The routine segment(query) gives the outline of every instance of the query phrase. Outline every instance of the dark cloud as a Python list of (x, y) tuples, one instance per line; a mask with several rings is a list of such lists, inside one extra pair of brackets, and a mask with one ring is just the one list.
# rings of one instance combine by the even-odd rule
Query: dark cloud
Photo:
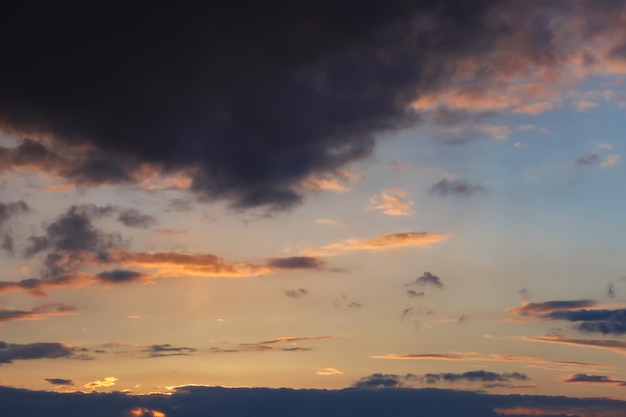
[(408, 374), (404, 376), (392, 374), (386, 374), (376, 373), (360, 379), (354, 384), (355, 388), (367, 389), (376, 388), (397, 388), (403, 386), (403, 380), (414, 377), (414, 375)]
[(610, 298), (616, 298), (616, 294), (615, 285), (614, 283), (609, 283), (607, 286), (607, 296)]
[(422, 291), (418, 291), (410, 289), (407, 289), (406, 292), (409, 297), (415, 298), (420, 297), (422, 297), (426, 294)]
[[(440, 389), (381, 389), (305, 390), (254, 388), (224, 388), (218, 387), (184, 386), (175, 389), (169, 394), (138, 395), (121, 393), (59, 393), (0, 387), (0, 403), (4, 414), (13, 417), (45, 416), (50, 417), (82, 417), (88, 409), (90, 417), (103, 417), (133, 415), (179, 417), (209, 415), (217, 409), (223, 415), (234, 417), (254, 415), (260, 417), (284, 417), (293, 415), (296, 408), (299, 417), (340, 416), (378, 417), (388, 415), (399, 417), (413, 417), (420, 414), (430, 417), (500, 417), (513, 414), (523, 416), (519, 412), (523, 410), (534, 416), (588, 416), (621, 417), (626, 406), (624, 401), (601, 398), (578, 398), (518, 395), (491, 395), (477, 392)], [(382, 384), (388, 376), (393, 385), (393, 376), (378, 374)]]
[(173, 356), (183, 356), (190, 355), (196, 352), (198, 349), (187, 347), (180, 347), (169, 344), (158, 344), (156, 345), (152, 345), (142, 351), (152, 358), (164, 357)]
[(144, 228), (148, 228), (156, 224), (157, 222), (155, 218), (149, 215), (142, 213), (135, 209), (128, 209), (121, 211), (117, 219), (126, 226), (131, 227)]
[(5, 203), (0, 202), (0, 248), (6, 252), (12, 254), (14, 253), (14, 239), (11, 228), (7, 224), (12, 217), (29, 212), (30, 208), (25, 202), (20, 200), (20, 201)]
[(326, 263), (321, 259), (315, 257), (301, 256), (293, 256), (295, 257), (279, 258), (275, 258), (269, 259), (267, 263), (271, 268), (282, 269), (318, 269)]
[(518, 292), (518, 293), (522, 298), (524, 301), (528, 301), (529, 300), (531, 296), (530, 291), (525, 288), (524, 288), (519, 291)]
[(362, 307), (362, 304), (356, 300), (351, 300), (346, 294), (342, 294), (341, 296), (337, 298), (333, 301), (333, 305), (338, 309), (342, 310), (349, 309), (358, 309)]
[(626, 386), (626, 381), (619, 380), (606, 376), (599, 375), (579, 374), (574, 374), (562, 381), (565, 383), (575, 383), (598, 384), (608, 384), (622, 386)]
[(112, 248), (120, 248), (123, 244), (121, 236), (116, 233), (104, 233), (93, 225), (92, 220), (108, 215), (114, 212), (117, 208), (110, 206), (101, 207), (89, 204), (71, 206), (67, 211), (59, 216), (57, 220), (47, 226), (43, 236), (32, 236), (29, 240), (30, 244), (25, 251), (26, 256), (34, 256), (41, 252), (47, 252), (41, 274), (43, 279), (48, 281), (68, 279), (77, 265), (81, 264), (87, 257), (103, 260), (107, 259)]
[(582, 155), (578, 158), (577, 158), (576, 162), (580, 165), (596, 165), (600, 163), (601, 159), (600, 155), (594, 152), (590, 152)]
[(430, 192), (436, 194), (443, 195), (441, 196), (450, 195), (469, 196), (479, 192), (485, 191), (484, 187), (478, 184), (473, 184), (464, 180), (443, 178), (431, 187)]
[(616, 310), (591, 310), (561, 311), (553, 311), (543, 316), (548, 319), (563, 320), (574, 322), (582, 322), (574, 327), (580, 331), (590, 333), (612, 334), (619, 335), (626, 334), (626, 309), (620, 309)]
[(458, 318), (457, 323), (460, 324), (467, 324), (467, 323), (469, 319), (467, 315), (463, 314)]
[(72, 306), (65, 303), (53, 303), (51, 304), (46, 304), (36, 307), (31, 310), (27, 310), (4, 308), (0, 307), (0, 324), (6, 322), (20, 320), (41, 320), (53, 316), (74, 314), (77, 310)]
[(538, 315), (560, 310), (578, 310), (596, 305), (596, 301), (583, 299), (581, 300), (555, 300), (538, 303), (528, 302), (523, 302), (521, 306), (508, 309), (507, 311), (518, 314), (523, 316)]
[(57, 378), (44, 378), (44, 381), (48, 382), (53, 385), (64, 386), (73, 386), (74, 384), (72, 380), (71, 379)]
[(193, 210), (193, 202), (188, 199), (176, 198), (171, 200), (170, 201), (167, 208), (170, 211), (183, 212), (187, 212)]
[(481, 370), (476, 371), (471, 371), (463, 373), (452, 373), (426, 374), (419, 378), (420, 380), (427, 384), (436, 384), (440, 382), (451, 383), (464, 381), (473, 382), (505, 382), (513, 380), (526, 381), (531, 379), (524, 374), (518, 372), (504, 373), (498, 373)]
[[(552, 68), (561, 52), (551, 40), (555, 30), (536, 8), (521, 9), (513, 2), (486, 0), (445, 2), (393, 0), (373, 3), (351, 2), (338, 9), (331, 1), (276, 2), (269, 6), (251, 2), (215, 9), (211, 7), (152, 6), (149, 12), (137, 5), (107, 5), (99, 7), (40, 7), (33, 9), (17, 4), (3, 11), (0, 33), (3, 51), (13, 58), (0, 69), (0, 120), (5, 129), (25, 134), (49, 134), (65, 144), (86, 144), (84, 155), (60, 173), (83, 183), (124, 182), (132, 178), (138, 166), (150, 164), (166, 174), (191, 169), (192, 189), (209, 199), (227, 199), (237, 207), (269, 206), (286, 209), (302, 199), (298, 186), (311, 175), (331, 172), (371, 154), (378, 133), (406, 127), (420, 120), (420, 115), (409, 105), (419, 97), (448, 87), (453, 78), (479, 90), (493, 73), (525, 72), (528, 64)], [(567, 16), (594, 12), (591, 7), (558, 2), (550, 5), (548, 16), (557, 13)], [(526, 64), (516, 68), (509, 64), (509, 44), (500, 40), (522, 37), (524, 49), (516, 49)], [(471, 75), (460, 63), (474, 57), (480, 64)], [(46, 153), (31, 143), (30, 158), (49, 159)]]
[(146, 276), (145, 274), (139, 272), (128, 270), (112, 270), (110, 271), (106, 271), (96, 274), (96, 279), (102, 282), (111, 283), (123, 283), (136, 281), (140, 280)]
[(309, 293), (307, 289), (301, 288), (297, 288), (299, 289), (289, 290), (285, 290), (285, 294), (287, 297), (296, 298), (300, 298), (305, 296)]
[(445, 286), (439, 277), (429, 272), (424, 272), (424, 274), (416, 279), (416, 280), (410, 283), (406, 284), (406, 286), (418, 285), (419, 286), (433, 286), (437, 288), (444, 288)]
[(22, 344), (11, 344), (6, 342), (0, 341), (0, 364), (9, 364), (16, 360), (56, 359), (63, 358), (90, 359), (86, 353), (88, 349), (70, 346), (63, 343), (53, 342), (41, 342)]
[(498, 383), (514, 381), (528, 381), (529, 379), (526, 375), (518, 372), (504, 373), (498, 373), (481, 370), (462, 373), (437, 373), (439, 374), (428, 373), (423, 375), (405, 374), (407, 375), (384, 374), (377, 373), (360, 379), (353, 385), (356, 388), (409, 388), (424, 384), (431, 385), (441, 383), (446, 383), (450, 384), (460, 382), (469, 382)]

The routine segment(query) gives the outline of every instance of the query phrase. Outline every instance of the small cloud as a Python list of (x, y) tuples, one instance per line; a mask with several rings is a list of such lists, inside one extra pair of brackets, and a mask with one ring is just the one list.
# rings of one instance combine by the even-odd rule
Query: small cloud
[(411, 289), (407, 289), (406, 292), (408, 296), (412, 298), (422, 297), (426, 294), (422, 291), (418, 291)]
[(441, 289), (445, 287), (445, 286), (439, 277), (427, 271), (421, 276), (415, 280), (405, 285), (408, 286), (415, 285), (422, 286), (433, 286)]
[(346, 239), (341, 242), (326, 245), (317, 250), (311, 249), (304, 250), (303, 252), (309, 255), (326, 256), (335, 256), (347, 252), (358, 250), (383, 250), (404, 247), (422, 247), (427, 248), (448, 238), (449, 236), (441, 233), (419, 232), (409, 232), (405, 233), (398, 233), (379, 236), (369, 239), (358, 239), (354, 238)]
[(190, 355), (196, 352), (196, 348), (184, 347), (180, 347), (169, 344), (155, 344), (157, 345), (152, 345), (141, 351), (147, 354), (147, 357), (154, 358), (166, 357), (173, 356), (185, 356)]
[(47, 304), (41, 305), (30, 310), (23, 310), (4, 307), (0, 307), (0, 324), (11, 321), (26, 320), (44, 320), (51, 317), (72, 315), (77, 314), (76, 308), (66, 303), (51, 303)]
[(155, 218), (149, 215), (141, 213), (141, 212), (135, 209), (128, 209), (120, 212), (120, 213), (117, 219), (127, 227), (144, 228), (149, 228), (157, 223)]
[(178, 198), (170, 200), (166, 210), (170, 211), (183, 212), (187, 212), (193, 210), (193, 204), (191, 200), (189, 199), (184, 199)]
[(518, 293), (522, 298), (524, 301), (528, 301), (530, 299), (531, 295), (530, 296), (530, 291), (525, 288), (524, 288), (519, 291), (518, 292)]
[(300, 298), (305, 296), (309, 294), (308, 290), (307, 290), (303, 288), (297, 288), (299, 289), (289, 290), (285, 290), (285, 294), (287, 297), (294, 298)]
[(467, 324), (467, 323), (469, 319), (467, 315), (463, 314), (458, 318), (457, 323), (457, 324), (462, 325)]
[(578, 310), (596, 305), (596, 303), (592, 300), (581, 299), (583, 300), (555, 300), (537, 303), (529, 302), (523, 302), (520, 307), (516, 307), (508, 309), (506, 311), (524, 316), (543, 314), (555, 311), (564, 310)]
[(572, 375), (563, 380), (563, 383), (573, 383), (594, 384), (613, 385), (622, 387), (626, 386), (626, 381), (620, 380), (606, 376), (600, 375), (593, 375), (581, 373)]
[(72, 380), (71, 379), (57, 378), (44, 378), (44, 381), (56, 386), (73, 386), (74, 384)]
[(613, 283), (609, 283), (607, 286), (607, 295), (608, 297), (613, 299), (616, 298), (615, 286)]
[(344, 225), (336, 221), (329, 219), (321, 218), (319, 218), (314, 220), (317, 224), (334, 226), (343, 227)]
[(469, 196), (479, 192), (483, 192), (486, 190), (482, 185), (470, 183), (470, 182), (454, 178), (450, 178), (444, 177), (430, 188), (430, 192), (434, 194), (438, 194), (442, 196), (450, 195)]
[(270, 268), (277, 269), (318, 269), (326, 263), (323, 260), (315, 257), (305, 256), (293, 256), (295, 257), (279, 258), (272, 258), (268, 260), (267, 264)]
[(513, 381), (527, 381), (530, 379), (527, 375), (517, 372), (509, 372), (499, 373), (482, 370), (478, 370), (461, 373), (428, 373), (423, 375), (405, 374), (407, 375), (385, 374), (376, 373), (360, 379), (353, 385), (355, 388), (368, 389), (393, 388), (413, 388), (424, 385), (433, 385), (441, 383), (452, 384), (460, 382), (475, 383), (501, 383)]
[(134, 271), (128, 270), (112, 270), (99, 273), (94, 277), (99, 281), (106, 283), (110, 283), (114, 284), (138, 281), (146, 277), (146, 275), (142, 273)]
[(621, 157), (619, 154), (614, 154), (607, 156), (607, 157), (604, 161), (599, 164), (603, 168), (607, 168), (615, 165), (620, 161)]
[(578, 158), (577, 159), (577, 163), (581, 165), (595, 165), (599, 163), (601, 159), (600, 155), (594, 152), (589, 152), (582, 155)]
[(371, 197), (369, 201), (370, 203), (369, 209), (376, 210), (388, 215), (397, 216), (409, 216), (413, 214), (413, 210), (411, 208), (414, 204), (414, 202), (406, 198), (406, 194), (404, 190), (400, 188), (391, 188)]
[(323, 376), (327, 376), (342, 375), (345, 374), (341, 371), (337, 369), (333, 368), (322, 368), (316, 370), (316, 375)]
[(341, 310), (350, 309), (360, 309), (362, 306), (362, 304), (356, 300), (349, 299), (347, 295), (343, 293), (343, 295), (334, 300), (333, 304), (336, 308)]
[(572, 102), (572, 107), (581, 112), (596, 108), (599, 106), (598, 103), (592, 101), (586, 100), (581, 100), (573, 103)]
[(97, 380), (91, 381), (85, 384), (83, 387), (89, 389), (93, 389), (105, 387), (110, 387), (115, 385), (115, 384), (118, 380), (118, 378), (114, 377), (110, 376), (112, 377), (106, 377), (101, 380)]
[(555, 106), (552, 102), (536, 102), (536, 103), (521, 105), (514, 108), (512, 112), (518, 113), (527, 114), (535, 116), (545, 112), (554, 110)]

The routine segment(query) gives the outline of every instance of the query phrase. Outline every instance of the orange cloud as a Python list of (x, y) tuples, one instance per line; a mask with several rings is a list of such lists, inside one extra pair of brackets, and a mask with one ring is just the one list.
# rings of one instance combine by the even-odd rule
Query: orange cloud
[(406, 198), (406, 194), (404, 190), (400, 188), (391, 188), (380, 192), (382, 193), (374, 195), (370, 199), (370, 209), (381, 211), (385, 214), (395, 216), (409, 216), (413, 214), (413, 210), (411, 208), (414, 204), (414, 202)]
[(323, 376), (327, 376), (342, 375), (345, 374), (341, 371), (337, 369), (333, 368), (322, 368), (316, 370), (316, 375)]
[(409, 360), (425, 360), (448, 361), (468, 361), (491, 362), (507, 362), (524, 363), (529, 364), (534, 367), (543, 367), (547, 369), (557, 369), (561, 370), (565, 369), (590, 368), (610, 368), (607, 366), (594, 363), (574, 361), (558, 361), (550, 360), (538, 357), (500, 354), (492, 354), (485, 356), (480, 356), (479, 354), (471, 352), (452, 352), (454, 353), (430, 354), (398, 354), (394, 353), (382, 355), (374, 355), (369, 357), (376, 359)]
[(391, 234), (375, 237), (371, 239), (358, 239), (354, 238), (346, 239), (341, 242), (329, 244), (317, 249), (306, 249), (301, 252), (311, 256), (335, 256), (344, 253), (357, 250), (370, 250), (374, 251), (405, 247), (417, 247), (428, 248), (435, 244), (445, 240), (449, 238), (448, 234), (424, 232), (409, 232), (405, 233), (399, 233)]
[(92, 389), (115, 386), (114, 385), (118, 380), (118, 378), (114, 377), (106, 377), (101, 380), (97, 380), (91, 381), (85, 384), (83, 388)]
[(250, 277), (264, 275), (273, 271), (270, 267), (251, 263), (230, 263), (212, 254), (199, 254), (191, 255), (172, 252), (150, 253), (118, 251), (113, 251), (106, 263), (110, 264), (117, 264), (129, 267), (145, 268), (155, 270), (154, 274), (160, 277), (185, 276), (220, 277)]

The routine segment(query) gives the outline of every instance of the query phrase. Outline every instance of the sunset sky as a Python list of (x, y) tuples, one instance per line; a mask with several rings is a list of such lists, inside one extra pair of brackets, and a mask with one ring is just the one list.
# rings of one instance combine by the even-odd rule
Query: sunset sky
[[(486, 393), (608, 398), (626, 401), (626, 262), (625, 223), (626, 2), (621, 0), (460, 1), (288, 2), (231, 6), (220, 9), (128, 5), (9, 7), (0, 17), (0, 42), (3, 52), (0, 78), (0, 386), (35, 395), (40, 391), (194, 394), (188, 386), (342, 389), (438, 388)], [(495, 415), (624, 416), (607, 404), (605, 412), (540, 407), (500, 407)], [(135, 416), (179, 415), (140, 407), (128, 411)]]

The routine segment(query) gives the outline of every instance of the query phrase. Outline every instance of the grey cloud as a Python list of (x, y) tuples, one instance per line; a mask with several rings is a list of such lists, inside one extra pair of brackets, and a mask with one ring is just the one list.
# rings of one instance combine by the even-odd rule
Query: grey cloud
[(44, 381), (48, 382), (53, 385), (64, 386), (73, 386), (74, 384), (72, 380), (71, 379), (57, 378), (44, 378)]
[(598, 384), (611, 384), (621, 386), (626, 386), (626, 381), (620, 380), (606, 376), (599, 375), (579, 374), (575, 374), (570, 376), (563, 381), (565, 383), (575, 383)]
[(615, 284), (611, 283), (610, 282), (607, 286), (607, 296), (610, 298), (616, 298), (616, 295)]
[(112, 270), (110, 271), (105, 271), (97, 274), (95, 278), (102, 282), (113, 283), (123, 283), (137, 281), (142, 279), (146, 275), (139, 272), (128, 270)]
[(416, 280), (410, 283), (406, 284), (406, 286), (418, 285), (419, 286), (433, 286), (441, 289), (445, 287), (445, 286), (439, 277), (429, 272), (424, 272), (424, 274), (416, 279)]
[(293, 256), (295, 257), (279, 258), (275, 258), (269, 259), (267, 263), (269, 267), (280, 269), (318, 269), (326, 263), (321, 259), (315, 257), (301, 256)]
[(0, 202), (0, 248), (6, 252), (12, 254), (14, 253), (14, 239), (11, 228), (7, 224), (12, 217), (29, 212), (30, 208), (25, 202), (20, 200), (20, 201), (5, 203)]
[(524, 301), (528, 301), (529, 300), (531, 296), (530, 291), (525, 288), (523, 288), (518, 292)]
[(430, 192), (444, 196), (448, 195), (469, 196), (479, 192), (485, 191), (484, 187), (478, 184), (473, 184), (464, 180), (443, 178), (431, 187)]
[(526, 381), (530, 379), (527, 375), (518, 372), (502, 373), (498, 373), (481, 370), (476, 371), (471, 371), (463, 373), (445, 373), (433, 374), (429, 373), (422, 376), (420, 380), (427, 384), (435, 384), (440, 382), (453, 383), (462, 381), (475, 382), (505, 382), (513, 380)]
[(299, 289), (289, 290), (285, 290), (285, 294), (287, 297), (294, 298), (300, 298), (305, 296), (309, 293), (307, 289), (301, 288), (297, 288)]
[(117, 219), (126, 226), (131, 227), (144, 228), (148, 228), (156, 224), (157, 222), (155, 218), (149, 215), (142, 213), (135, 209), (128, 209), (121, 211)]
[(338, 309), (342, 310), (349, 309), (358, 309), (362, 307), (362, 304), (356, 300), (353, 300), (349, 298), (346, 294), (342, 294), (341, 296), (337, 298), (333, 301), (333, 305)]
[(601, 159), (600, 155), (594, 152), (590, 152), (582, 155), (578, 158), (577, 158), (576, 162), (580, 165), (596, 165), (600, 163)]
[(176, 198), (171, 200), (170, 201), (167, 208), (170, 211), (183, 212), (187, 212), (193, 210), (193, 202), (189, 199)]
[(4, 308), (0, 307), (0, 324), (11, 321), (22, 320), (37, 320), (44, 319), (51, 316), (58, 315), (72, 314), (72, 313), (76, 312), (76, 308), (66, 303), (53, 303), (51, 304), (46, 304), (36, 307), (31, 310), (27, 310)]
[(422, 291), (418, 291), (411, 289), (407, 289), (406, 292), (409, 297), (415, 298), (420, 297), (422, 297), (426, 294)]
[(544, 315), (543, 318), (554, 320), (564, 320), (572, 322), (582, 322), (574, 327), (583, 332), (621, 335), (626, 333), (626, 309), (608, 310), (604, 310), (579, 310), (571, 311), (565, 310), (563, 311), (557, 310)]
[(446, 383), (451, 384), (461, 382), (467, 382), (498, 383), (514, 381), (528, 381), (530, 378), (526, 375), (518, 372), (498, 373), (482, 370), (459, 373), (428, 373), (423, 375), (405, 374), (407, 375), (385, 374), (376, 373), (360, 379), (352, 385), (356, 388), (408, 388), (423, 384), (430, 385), (441, 383)]
[(183, 356), (190, 355), (196, 352), (198, 349), (187, 347), (182, 347), (176, 346), (169, 344), (155, 344), (157, 345), (152, 345), (142, 351), (152, 358), (164, 357), (173, 356)]
[(0, 341), (0, 364), (9, 364), (16, 360), (56, 359), (63, 358), (89, 359), (86, 353), (87, 349), (67, 345), (62, 343), (54, 342), (41, 342), (22, 344), (11, 344), (6, 342)]

